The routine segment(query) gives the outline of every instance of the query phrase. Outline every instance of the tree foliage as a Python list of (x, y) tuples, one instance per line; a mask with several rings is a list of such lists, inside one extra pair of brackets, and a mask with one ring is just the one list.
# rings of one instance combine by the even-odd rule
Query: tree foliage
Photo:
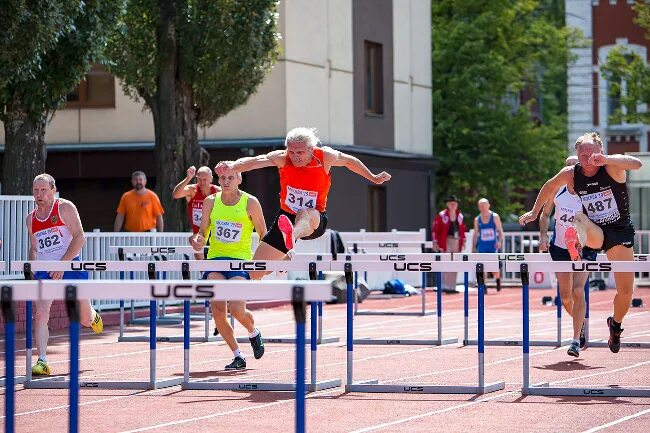
[(188, 229), (188, 224), (181, 202), (172, 198), (170, 193), (175, 184), (182, 178), (188, 165), (199, 163), (198, 126), (209, 126), (221, 117), (248, 100), (262, 82), (278, 56), (278, 44), (276, 0), (141, 0), (128, 2), (126, 11), (110, 41), (108, 52), (108, 68), (122, 80), (125, 92), (135, 99), (142, 98), (153, 115), (156, 145), (156, 188), (168, 216), (166, 226), (172, 230)]
[[(98, 60), (105, 45), (108, 31), (113, 28), (117, 18), (121, 0), (88, 0), (84, 1), (34, 2), (16, 2), (11, 15), (7, 17), (10, 31), (2, 41), (5, 46), (0, 47), (0, 52), (4, 52), (2, 67), (7, 69), (8, 79), (0, 88), (0, 120), (4, 121), (6, 145), (3, 161), (3, 191), (9, 194), (30, 194), (33, 177), (45, 169), (46, 149), (44, 140), (46, 121), (65, 100), (65, 96), (73, 90), (88, 70), (91, 63)], [(28, 47), (22, 47), (22, 35), (31, 32), (25, 25), (33, 25), (40, 36), (25, 36), (30, 42)], [(10, 63), (5, 63), (5, 57), (18, 59), (12, 68)], [(36, 10), (40, 5), (45, 9)]]
[[(643, 57), (625, 46), (617, 46), (609, 52), (606, 62), (601, 68), (602, 73), (608, 81), (608, 96), (618, 103), (614, 111), (609, 117), (608, 122), (612, 124), (629, 123), (650, 123), (650, 113), (646, 110), (639, 109), (642, 105), (650, 102), (650, 68)], [(632, 6), (637, 15), (634, 22), (643, 28), (646, 32), (646, 38), (650, 38), (650, 5), (640, 2)]]
[(541, 183), (558, 170), (566, 156), (566, 66), (570, 56), (569, 46), (577, 41), (577, 36), (563, 26), (563, 2), (528, 0), (494, 0), (487, 2), (480, 0), (439, 0), (432, 3), (432, 56), (434, 153), (440, 164), (436, 180), (440, 208), (445, 195), (453, 193), (474, 204), (480, 197), (489, 197), (495, 210), (505, 215), (521, 209), (525, 192), (540, 187)]

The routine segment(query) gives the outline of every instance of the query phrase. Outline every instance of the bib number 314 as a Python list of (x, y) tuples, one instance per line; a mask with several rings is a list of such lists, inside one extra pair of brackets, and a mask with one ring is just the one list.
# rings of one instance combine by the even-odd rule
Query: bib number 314
[(313, 191), (303, 190), (287, 186), (287, 192), (286, 196), (285, 203), (292, 211), (296, 212), (302, 209), (315, 209), (317, 200), (318, 196), (318, 193)]

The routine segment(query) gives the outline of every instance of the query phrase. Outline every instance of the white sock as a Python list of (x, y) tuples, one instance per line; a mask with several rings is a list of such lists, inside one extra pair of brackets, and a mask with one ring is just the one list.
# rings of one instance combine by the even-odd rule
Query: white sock
[(42, 355), (44, 356), (39, 356), (38, 359), (43, 361), (43, 362), (47, 363), (47, 359), (46, 355)]
[(234, 357), (238, 357), (244, 359), (244, 355), (242, 353), (240, 349), (237, 349), (233, 351), (233, 353)]
[(573, 339), (572, 342), (578, 344), (579, 346), (580, 342), (579, 339)]
[(249, 336), (249, 338), (253, 338), (260, 334), (260, 332), (256, 327), (253, 332), (248, 334)]

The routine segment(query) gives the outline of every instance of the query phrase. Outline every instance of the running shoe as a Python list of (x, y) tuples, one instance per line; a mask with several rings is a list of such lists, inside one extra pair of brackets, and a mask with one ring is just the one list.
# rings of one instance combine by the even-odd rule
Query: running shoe
[(255, 359), (260, 359), (264, 354), (265, 349), (264, 346), (264, 342), (261, 333), (258, 329), (258, 335), (252, 338), (249, 338)]
[(565, 233), (565, 243), (568, 251), (570, 255), (572, 261), (577, 261), (581, 260), (582, 248), (578, 234), (577, 230), (574, 226), (570, 226)]
[(98, 312), (95, 311), (95, 316), (91, 324), (91, 328), (96, 334), (100, 334), (103, 330), (103, 321), (101, 317)]
[(584, 348), (586, 344), (585, 329), (585, 325), (583, 321), (583, 324), (581, 328), (579, 339), (580, 343), (580, 348)]
[(238, 357), (234, 357), (233, 361), (229, 364), (225, 366), (225, 370), (241, 370), (246, 369), (246, 361), (244, 358), (237, 356)]
[(579, 350), (580, 352), (579, 342), (573, 341), (572, 342), (567, 350), (567, 354), (574, 357), (579, 357)]
[(612, 316), (607, 318), (607, 323), (609, 330), (610, 335), (608, 340), (608, 344), (610, 351), (614, 353), (618, 353), (620, 349), (620, 339), (623, 329), (619, 327), (618, 329), (615, 328), (613, 318)]
[(49, 375), (51, 374), (51, 370), (47, 363), (43, 360), (42, 359), (38, 359), (36, 363), (32, 368), (32, 374), (37, 376), (44, 375)]
[(278, 217), (278, 227), (282, 234), (285, 244), (286, 250), (292, 250), (294, 246), (293, 232), (294, 226), (286, 215), (283, 214)]

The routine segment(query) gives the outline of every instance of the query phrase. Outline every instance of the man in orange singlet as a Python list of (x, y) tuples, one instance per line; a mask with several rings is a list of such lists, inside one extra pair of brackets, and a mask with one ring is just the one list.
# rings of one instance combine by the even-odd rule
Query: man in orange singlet
[(215, 168), (217, 175), (228, 169), (238, 172), (244, 172), (267, 167), (277, 167), (280, 175), (280, 208), (271, 227), (261, 241), (252, 260), (278, 260), (292, 257), (294, 244), (298, 239), (311, 240), (324, 235), (327, 225), (326, 203), (331, 183), (331, 167), (344, 167), (376, 184), (381, 184), (391, 179), (390, 173), (382, 172), (375, 175), (357, 158), (326, 146), (319, 146), (320, 142), (315, 133), (315, 129), (300, 127), (289, 131), (285, 140), (286, 149), (273, 151), (263, 155), (241, 158), (236, 161), (223, 161), (218, 163)]

